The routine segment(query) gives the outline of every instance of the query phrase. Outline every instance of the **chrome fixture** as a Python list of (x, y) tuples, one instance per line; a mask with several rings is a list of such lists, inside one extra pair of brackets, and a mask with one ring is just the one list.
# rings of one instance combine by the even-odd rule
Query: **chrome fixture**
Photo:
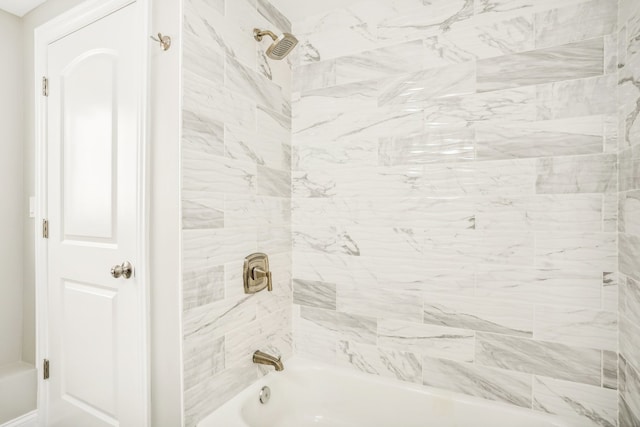
[(268, 30), (261, 30), (255, 27), (254, 32), (254, 39), (258, 41), (262, 41), (263, 36), (268, 35), (274, 42), (269, 47), (266, 52), (268, 57), (275, 60), (281, 60), (287, 56), (294, 48), (299, 43), (296, 37), (289, 33), (284, 33), (278, 37), (272, 32)]
[(116, 265), (111, 268), (111, 273), (112, 277), (117, 278), (122, 277), (128, 280), (132, 276), (133, 272), (133, 267), (130, 262), (126, 261), (120, 265)]
[(244, 290), (246, 294), (251, 294), (259, 292), (266, 288), (271, 292), (272, 290), (272, 275), (269, 269), (268, 255), (262, 253), (254, 253), (245, 258), (243, 270), (244, 286)]
[(259, 396), (259, 400), (261, 404), (265, 404), (270, 400), (271, 394), (270, 389), (268, 386), (264, 386), (261, 390)]
[(272, 366), (274, 367), (276, 371), (280, 371), (284, 370), (284, 367), (280, 357), (276, 358), (276, 357), (260, 351), (259, 350), (254, 352), (252, 359), (254, 363)]

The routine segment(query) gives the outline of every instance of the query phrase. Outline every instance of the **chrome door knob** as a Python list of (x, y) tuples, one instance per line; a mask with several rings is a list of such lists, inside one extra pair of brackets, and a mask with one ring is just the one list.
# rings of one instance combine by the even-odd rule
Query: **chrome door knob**
[(119, 265), (113, 266), (111, 269), (111, 273), (112, 277), (117, 278), (122, 277), (128, 280), (132, 275), (133, 271), (133, 267), (130, 262), (126, 261)]

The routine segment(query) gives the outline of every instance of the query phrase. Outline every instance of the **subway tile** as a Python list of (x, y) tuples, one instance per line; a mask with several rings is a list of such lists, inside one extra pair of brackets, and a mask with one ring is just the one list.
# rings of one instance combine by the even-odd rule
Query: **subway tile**
[(430, 324), (510, 335), (526, 337), (533, 337), (533, 304), (511, 302), (507, 304), (499, 300), (484, 298), (454, 297), (426, 294), (424, 301), (424, 322)]
[(636, 280), (640, 280), (640, 264), (638, 260), (640, 256), (640, 236), (621, 233), (618, 236), (619, 266), (620, 272)]
[(537, 161), (537, 177), (536, 187), (537, 193), (611, 193), (617, 191), (617, 181), (616, 177), (617, 159), (615, 155), (599, 155), (595, 156), (587, 156), (560, 158), (544, 158)]
[(561, 8), (535, 13), (536, 48), (552, 46), (609, 35), (616, 30), (617, 18), (617, 2), (593, 0)]
[(619, 168), (618, 175), (620, 191), (627, 191), (640, 189), (640, 144), (631, 148), (624, 150), (619, 153)]
[(288, 18), (281, 13), (272, 3), (267, 0), (257, 0), (257, 11), (273, 25), (281, 31), (291, 32), (291, 23)]
[(601, 352), (597, 350), (576, 348), (562, 344), (539, 341), (534, 341), (529, 339), (490, 334), (478, 332), (476, 336), (476, 363), (487, 366), (562, 379), (598, 386), (601, 384)]
[(192, 191), (186, 190), (182, 190), (182, 229), (189, 229), (223, 228), (224, 224), (224, 194), (220, 193), (209, 193), (196, 190)]
[(299, 310), (301, 319), (314, 325), (314, 329), (320, 330), (323, 335), (329, 334), (334, 341), (343, 340), (366, 344), (375, 344), (377, 337), (377, 322), (375, 317), (369, 316), (358, 315), (348, 311), (343, 311), (327, 310), (313, 307), (301, 306)]
[(617, 272), (603, 272), (602, 302), (602, 309), (614, 312), (619, 312), (619, 278)]
[(348, 165), (352, 167), (365, 166), (374, 166), (378, 165), (378, 142), (377, 138), (366, 139), (357, 138), (355, 139), (348, 139), (341, 143), (337, 144), (329, 144), (323, 141), (314, 141), (307, 143), (301, 143), (294, 145), (293, 150), (292, 169), (302, 171)]
[(419, 70), (426, 67), (426, 62), (423, 58), (424, 54), (423, 40), (413, 40), (406, 42), (400, 43), (351, 55), (343, 56), (335, 59), (335, 83), (339, 85), (347, 83), (384, 78)]
[(256, 251), (257, 247), (257, 234), (255, 229), (233, 228), (227, 228), (223, 229), (183, 230), (183, 268), (188, 269), (202, 268), (207, 265), (219, 265), (234, 261), (239, 259), (243, 259), (246, 255)]
[[(603, 141), (601, 120), (594, 121), (593, 117), (580, 118), (583, 123), (568, 119), (555, 121), (510, 123), (477, 123), (475, 127), (477, 144), (477, 159), (482, 160), (491, 160), (515, 158), (565, 156), (570, 155), (594, 154), (603, 152)], [(583, 122), (592, 122), (592, 126)], [(595, 126), (599, 121), (601, 126)]]
[(187, 311), (183, 315), (183, 338), (186, 340), (193, 336), (206, 337), (205, 341), (210, 341), (251, 322), (256, 319), (256, 302), (244, 295), (238, 297), (219, 301)]
[(640, 347), (637, 343), (637, 337), (640, 336), (640, 326), (635, 323), (625, 315), (621, 315), (619, 319), (619, 352), (625, 359), (627, 363), (627, 376), (626, 381), (628, 384), (629, 378), (629, 367), (633, 367), (635, 370), (640, 364)]
[(618, 230), (622, 232), (634, 235), (640, 235), (640, 190), (633, 190), (635, 191), (621, 192), (619, 195), (619, 207)]
[(628, 319), (635, 324), (640, 325), (640, 283), (632, 278), (626, 278), (621, 281), (620, 288), (620, 314)]
[(378, 336), (377, 345), (380, 347), (405, 351), (428, 356), (464, 362), (472, 362), (474, 358), (474, 351), (475, 335), (473, 331), (468, 329), (461, 329), (428, 324), (419, 324), (395, 320), (385, 320), (378, 320)]
[(336, 363), (336, 357), (337, 341), (336, 334), (333, 330), (326, 328), (322, 324), (311, 319), (305, 319), (300, 315), (302, 307), (298, 305), (293, 305), (293, 331), (295, 354), (313, 360), (319, 360), (328, 363)]
[(382, 165), (389, 166), (443, 162), (467, 161), (475, 159), (475, 129), (465, 124), (461, 126), (438, 125), (429, 126), (426, 133), (404, 137), (394, 137), (381, 139), (379, 149), (379, 160)]
[(410, 352), (400, 351), (396, 350), (384, 349), (374, 346), (359, 344), (348, 341), (340, 341), (338, 344), (337, 357), (337, 361), (339, 365), (347, 366), (367, 373), (396, 379), (409, 382), (418, 383), (422, 383), (422, 362), (418, 356)]
[(620, 423), (621, 427), (633, 426), (633, 427), (637, 426), (640, 419), (640, 375), (634, 366), (623, 362), (625, 359), (621, 358), (621, 363), (624, 367), (624, 374), (623, 378), (624, 384), (621, 383), (620, 390), (621, 390), (620, 399), (621, 406), (620, 411)]
[(551, 230), (564, 231), (582, 231), (599, 232), (602, 228), (602, 217), (603, 213), (602, 196), (598, 194), (561, 194), (555, 195), (519, 196), (501, 197), (488, 197), (476, 201), (477, 209), (475, 228), (481, 230), (522, 230), (545, 231)]
[(201, 383), (206, 383), (213, 377), (224, 370), (225, 366), (225, 358), (224, 337), (220, 337), (213, 340), (208, 339), (206, 335), (202, 336), (194, 334), (184, 340), (183, 345), (183, 354), (184, 390), (189, 390)]
[(336, 284), (330, 283), (298, 279), (293, 279), (293, 303), (313, 307), (336, 310)]
[(604, 114), (614, 114), (617, 110), (615, 93), (616, 83), (616, 76), (611, 74), (603, 76), (581, 79), (562, 81), (536, 86), (537, 114), (537, 120), (547, 120)]
[(394, 319), (420, 323), (422, 322), (422, 302), (418, 295), (414, 292), (404, 291), (398, 291), (383, 289), (368, 289), (363, 293), (363, 288), (349, 284), (345, 284), (339, 283), (337, 287), (337, 310), (344, 312), (362, 316), (366, 316), (387, 319)]
[(188, 270), (184, 268), (182, 277), (183, 295), (183, 310), (188, 310), (215, 302), (224, 299), (224, 266), (207, 266), (203, 268)]
[(536, 87), (524, 87), (519, 88), (461, 96), (457, 96), (431, 100), (422, 105), (427, 123), (455, 123), (471, 121), (502, 120), (519, 121), (532, 121), (537, 119)]
[(604, 388), (616, 390), (618, 389), (618, 355), (617, 351), (603, 351), (602, 385)]
[(604, 51), (603, 39), (599, 38), (555, 47), (481, 60), (477, 64), (477, 87), (479, 92), (485, 92), (516, 87), (548, 83), (565, 80), (603, 75)]
[(448, 360), (423, 357), (423, 384), (490, 400), (511, 404), (527, 408), (531, 407), (532, 393), (532, 380), (530, 375), (514, 372), (490, 368)]
[(227, 55), (225, 65), (225, 84), (231, 91), (242, 95), (253, 100), (258, 104), (279, 113), (286, 113), (288, 100), (286, 100), (280, 87), (263, 76), (245, 66), (231, 57)]
[(551, 234), (541, 233), (536, 234), (536, 266), (543, 268), (565, 268), (606, 271), (615, 271), (618, 261), (616, 249), (616, 233), (557, 233)]
[(430, 99), (464, 95), (475, 93), (476, 87), (475, 62), (468, 62), (440, 68), (430, 69), (383, 80), (378, 85), (379, 90), (378, 101), (378, 106), (391, 105), (397, 105), (420, 104)]
[(556, 304), (597, 309), (601, 307), (602, 272), (582, 269), (573, 270), (568, 268), (558, 269), (535, 269), (508, 267), (480, 268), (476, 274), (476, 294), (483, 297), (537, 304)]
[(536, 376), (534, 382), (533, 408), (543, 412), (579, 420), (580, 425), (589, 426), (616, 427), (617, 423), (617, 392), (595, 386), (581, 384)]
[(259, 165), (257, 168), (258, 175), (257, 176), (257, 194), (264, 196), (291, 197), (291, 176), (289, 171), (278, 170)]
[(617, 349), (617, 313), (609, 311), (571, 308), (552, 306), (536, 306), (533, 337), (538, 340), (551, 341), (578, 347), (593, 348), (613, 351)]

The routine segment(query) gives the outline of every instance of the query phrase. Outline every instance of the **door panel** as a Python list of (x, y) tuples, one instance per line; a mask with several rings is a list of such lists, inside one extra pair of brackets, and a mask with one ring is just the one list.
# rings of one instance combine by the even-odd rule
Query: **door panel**
[(137, 265), (138, 241), (143, 234), (138, 229), (138, 124), (140, 108), (138, 101), (140, 75), (136, 37), (136, 3), (133, 3), (49, 45), (47, 53), (49, 86), (47, 125), (48, 159), (48, 201), (49, 229), (48, 252), (48, 305), (50, 378), (46, 382), (48, 398), (48, 427), (107, 426), (137, 427), (146, 425), (145, 389), (140, 371), (145, 366), (143, 353), (145, 336), (141, 286), (135, 274), (129, 279), (112, 277), (111, 268), (125, 261)]
[(68, 67), (61, 77), (61, 104), (64, 109), (62, 113), (64, 154), (63, 165), (64, 178), (63, 183), (64, 204), (63, 213), (65, 238), (88, 238), (92, 240), (98, 238), (110, 240), (114, 237), (115, 215), (117, 208), (117, 193), (115, 189), (117, 141), (114, 131), (117, 127), (117, 53), (98, 50), (84, 55)]

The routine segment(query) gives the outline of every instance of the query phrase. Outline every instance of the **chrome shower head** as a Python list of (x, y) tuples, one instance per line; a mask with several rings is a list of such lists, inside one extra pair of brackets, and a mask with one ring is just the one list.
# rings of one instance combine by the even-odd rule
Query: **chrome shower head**
[(287, 56), (294, 48), (298, 43), (296, 37), (289, 33), (284, 33), (278, 37), (272, 32), (268, 30), (262, 30), (255, 28), (254, 31), (254, 36), (255, 40), (260, 41), (262, 40), (263, 36), (268, 35), (275, 41), (269, 47), (266, 52), (268, 57), (275, 60), (281, 60)]

